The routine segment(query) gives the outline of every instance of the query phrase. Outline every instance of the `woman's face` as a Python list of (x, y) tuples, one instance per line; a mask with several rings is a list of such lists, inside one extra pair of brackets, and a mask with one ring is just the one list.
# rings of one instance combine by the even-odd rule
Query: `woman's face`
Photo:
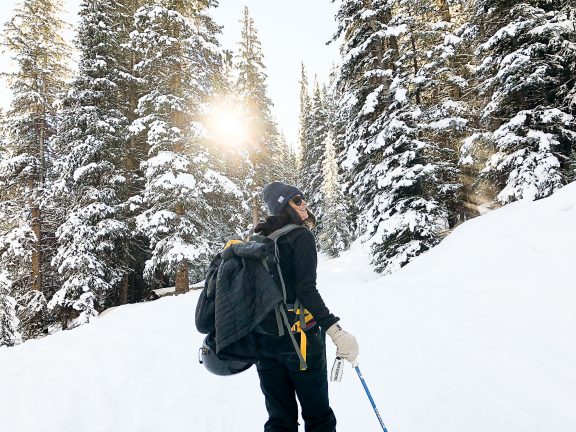
[(293, 208), (300, 217), (303, 222), (308, 216), (307, 208), (307, 204), (305, 200), (299, 195), (296, 196), (289, 201), (289, 205)]

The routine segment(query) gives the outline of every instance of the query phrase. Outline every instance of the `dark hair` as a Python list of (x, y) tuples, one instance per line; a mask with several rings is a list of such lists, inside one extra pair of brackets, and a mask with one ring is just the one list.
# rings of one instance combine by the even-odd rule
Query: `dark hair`
[(284, 208), (280, 214), (267, 217), (266, 221), (258, 223), (254, 229), (254, 233), (261, 233), (266, 236), (275, 231), (289, 224), (303, 225), (309, 229), (313, 229), (316, 225), (316, 217), (311, 211), (307, 209), (308, 217), (307, 219), (303, 221), (297, 212), (289, 205)]
[(289, 223), (290, 223), (298, 225), (302, 225), (303, 223), (302, 219), (301, 218), (294, 208), (293, 208), (289, 205), (288, 205), (282, 210), (282, 214), (286, 214), (288, 217)]
[(316, 216), (306, 207), (307, 214), (307, 218), (303, 221), (297, 211), (289, 205), (283, 209), (283, 213), (285, 213), (289, 218), (289, 222), (298, 225), (303, 225), (310, 230), (315, 229), (317, 222)]

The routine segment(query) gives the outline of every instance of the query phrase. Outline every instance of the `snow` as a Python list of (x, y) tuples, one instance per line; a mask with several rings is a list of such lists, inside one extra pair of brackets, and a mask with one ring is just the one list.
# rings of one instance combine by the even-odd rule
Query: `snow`
[(555, 36), (573, 32), (574, 30), (574, 20), (565, 20), (558, 22), (547, 22), (546, 24), (538, 26), (532, 29), (528, 33), (531, 35), (546, 35), (551, 34)]
[(175, 293), (175, 287), (167, 287), (169, 288), (164, 288), (152, 290), (153, 292), (159, 296), (163, 296), (168, 294), (172, 294)]
[[(572, 183), (545, 200), (516, 202), (460, 225), (440, 245), (390, 276), (380, 277), (369, 268), (367, 248), (358, 242), (339, 258), (330, 261), (322, 257), (319, 267), (319, 288), (332, 311), (341, 317), (342, 328), (356, 335), (360, 345), (360, 366), (389, 432), (573, 432), (576, 428), (576, 313), (573, 266), (576, 261), (576, 183)], [(209, 374), (197, 363), (197, 350), (203, 337), (194, 330), (194, 311), (199, 292), (184, 295), (107, 310), (90, 324), (10, 348), (0, 348), (0, 424), (3, 430), (14, 432), (189, 431), (224, 431), (251, 432), (262, 429), (266, 415), (255, 369), (226, 379)], [(331, 402), (337, 416), (340, 431), (379, 431), (380, 427), (355, 373), (348, 365), (341, 383), (330, 383)], [(329, 366), (334, 358), (335, 347), (328, 340)]]
[(428, 123), (426, 126), (432, 129), (440, 130), (455, 129), (462, 129), (468, 124), (468, 120), (460, 117), (450, 117)]
[(402, 103), (403, 102), (407, 102), (407, 89), (400, 87), (396, 89), (395, 94), (395, 100)]
[(380, 100), (380, 96), (384, 89), (384, 85), (380, 85), (373, 90), (366, 98), (365, 104), (359, 114), (360, 115), (368, 115), (374, 112)]
[(490, 50), (504, 39), (511, 39), (522, 33), (524, 31), (529, 27), (530, 23), (529, 21), (521, 21), (519, 22), (513, 22), (509, 23), (505, 26), (497, 31), (488, 41), (480, 45), (477, 50), (477, 54)]

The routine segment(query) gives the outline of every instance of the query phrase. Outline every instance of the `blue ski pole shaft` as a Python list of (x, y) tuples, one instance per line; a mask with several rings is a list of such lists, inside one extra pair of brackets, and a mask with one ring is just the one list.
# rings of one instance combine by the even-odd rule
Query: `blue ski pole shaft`
[(366, 393), (369, 399), (375, 413), (378, 419), (383, 430), (383, 432), (388, 432), (386, 427), (377, 408), (369, 390), (361, 372), (358, 366), (354, 367), (358, 375)]

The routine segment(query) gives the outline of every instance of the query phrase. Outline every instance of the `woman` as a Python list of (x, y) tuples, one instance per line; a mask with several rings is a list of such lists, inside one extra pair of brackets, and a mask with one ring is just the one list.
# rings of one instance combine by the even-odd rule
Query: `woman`
[[(279, 258), (282, 274), (286, 287), (287, 304), (293, 304), (297, 298), (313, 316), (317, 324), (306, 331), (307, 370), (301, 370), (299, 358), (288, 335), (280, 336), (269, 334), (258, 334), (260, 358), (257, 368), (269, 418), (265, 425), (264, 432), (298, 432), (297, 396), (300, 403), (306, 432), (332, 432), (336, 430), (336, 419), (329, 405), (325, 339), (325, 334), (329, 335), (337, 347), (337, 355), (355, 364), (358, 353), (358, 346), (355, 337), (342, 330), (338, 323), (339, 318), (330, 313), (316, 287), (316, 274), (317, 260), (315, 239), (309, 228), (313, 227), (316, 219), (308, 209), (302, 193), (297, 187), (274, 181), (263, 188), (263, 198), (272, 216), (255, 227), (255, 232), (268, 235), (288, 224), (303, 225), (306, 229), (294, 229), (278, 239)], [(272, 329), (274, 324), (274, 317), (269, 317)]]

